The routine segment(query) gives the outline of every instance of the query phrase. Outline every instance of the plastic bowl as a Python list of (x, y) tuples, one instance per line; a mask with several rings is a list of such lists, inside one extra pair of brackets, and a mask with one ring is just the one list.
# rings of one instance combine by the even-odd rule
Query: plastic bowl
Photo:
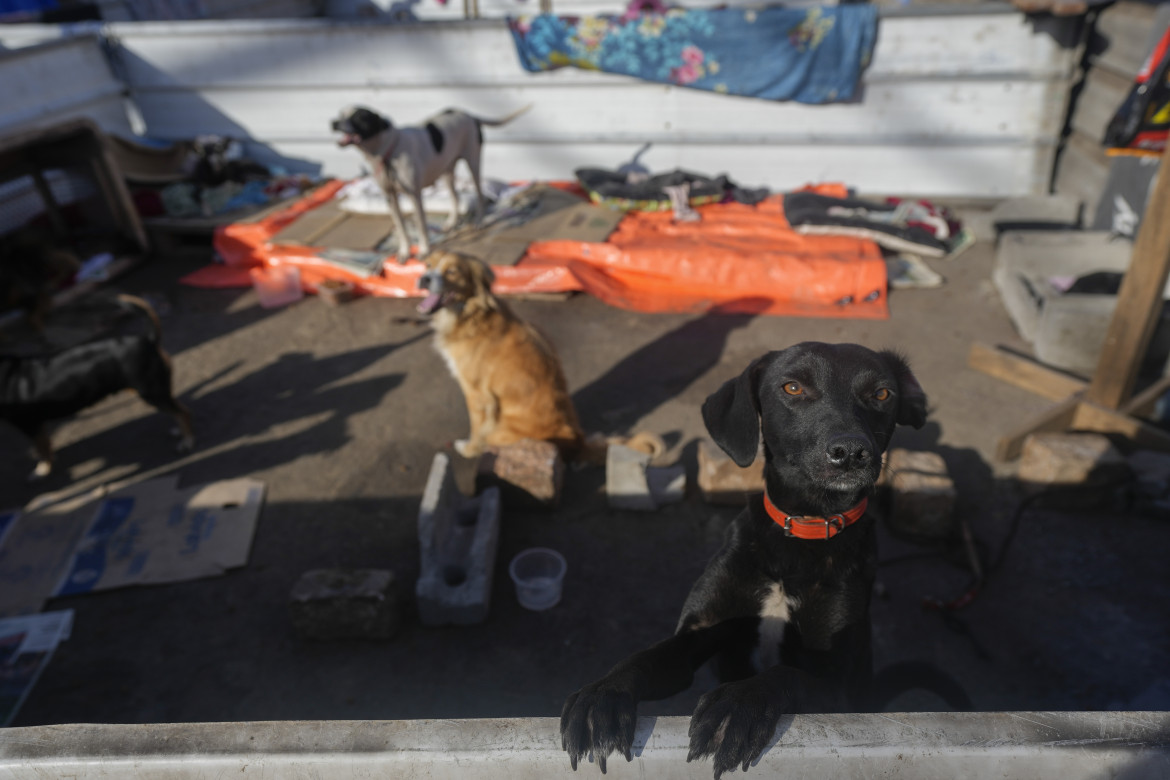
[(561, 554), (554, 550), (546, 548), (530, 548), (516, 555), (512, 560), (509, 567), (510, 576), (515, 583), (517, 598), (522, 607), (535, 611), (543, 611), (555, 606), (561, 599), (563, 578), (567, 570), (567, 563)]
[(262, 308), (274, 308), (300, 300), (303, 296), (299, 269), (293, 266), (252, 267), (250, 275)]

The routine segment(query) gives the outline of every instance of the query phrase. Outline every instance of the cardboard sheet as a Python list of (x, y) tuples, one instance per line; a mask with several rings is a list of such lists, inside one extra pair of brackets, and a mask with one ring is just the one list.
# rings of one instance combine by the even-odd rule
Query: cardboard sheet
[(46, 599), (126, 586), (174, 582), (220, 575), (247, 562), (265, 491), (264, 483), (249, 479), (229, 480), (178, 490), (176, 477), (170, 476), (130, 486), (113, 494), (58, 513), (47, 510), (23, 514), (10, 521), (8, 531), (0, 541), (0, 617), (34, 613), (43, 608)]
[(508, 213), (489, 219), (488, 223), (478, 228), (466, 230), (439, 243), (442, 248), (475, 257), (493, 266), (512, 266), (521, 260), (533, 242), (545, 240), (567, 240), (603, 243), (615, 229), (624, 216), (622, 212), (590, 203), (565, 190), (545, 185), (537, 185), (520, 194), (517, 205)]
[(74, 548), (92, 517), (96, 504), (89, 502), (78, 509), (62, 512), (45, 511), (21, 514), (14, 521), (0, 546), (0, 617), (25, 615), (39, 612), (58, 584)]
[(102, 501), (95, 516), (79, 542), (55, 595), (66, 596), (133, 585), (167, 583), (218, 575), (246, 563), (264, 494), (264, 484), (253, 479), (236, 479), (175, 492), (164, 480), (151, 481)]
[(49, 662), (58, 644), (70, 637), (73, 621), (73, 610), (66, 610), (42, 614), (0, 619), (0, 726), (9, 726), (42, 672)]

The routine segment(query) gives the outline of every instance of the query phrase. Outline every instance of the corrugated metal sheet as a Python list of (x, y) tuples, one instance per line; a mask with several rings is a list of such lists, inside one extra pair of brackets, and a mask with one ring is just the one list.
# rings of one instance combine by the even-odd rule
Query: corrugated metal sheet
[[(359, 155), (337, 148), (328, 123), (346, 103), (365, 103), (385, 112), (399, 124), (412, 124), (450, 105), (492, 118), (531, 102), (533, 110), (506, 128), (489, 129), (484, 172), (500, 179), (567, 178), (580, 165), (618, 166), (646, 142), (653, 144), (641, 161), (655, 171), (679, 167), (710, 174), (725, 173), (744, 185), (788, 188), (819, 180), (841, 180), (861, 189), (929, 196), (998, 197), (1046, 191), (1064, 111), (1074, 51), (1059, 42), (1077, 22), (1066, 20), (1057, 35), (1012, 10), (981, 7), (934, 15), (922, 12), (884, 15), (861, 101), (819, 107), (740, 98), (570, 69), (535, 76), (520, 69), (508, 31), (500, 20), (400, 25), (307, 20), (111, 24), (104, 28), (116, 44), (118, 72), (126, 79), (150, 135), (171, 140), (206, 132), (251, 137), (260, 158), (347, 177), (359, 172)], [(2, 36), (47, 34), (33, 29)]]

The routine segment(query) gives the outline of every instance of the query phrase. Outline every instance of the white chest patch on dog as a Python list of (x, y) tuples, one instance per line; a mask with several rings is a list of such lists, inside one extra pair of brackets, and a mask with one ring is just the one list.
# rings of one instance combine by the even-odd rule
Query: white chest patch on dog
[(782, 583), (778, 582), (764, 590), (761, 597), (759, 635), (757, 645), (753, 652), (752, 661), (757, 673), (776, 665), (780, 662), (780, 647), (783, 641), (785, 630), (798, 603), (796, 599), (789, 597), (784, 590)]
[(436, 341), (435, 346), (436, 350), (444, 360), (451, 374), (456, 381), (460, 381), (460, 376), (457, 365), (450, 353), (440, 344)]
[(461, 379), (457, 364), (448, 349), (444, 346), (442, 336), (450, 332), (454, 329), (456, 322), (455, 316), (444, 308), (438, 312), (432, 321), (432, 326), (439, 336), (433, 342), (434, 347), (444, 360), (452, 376), (457, 382)]

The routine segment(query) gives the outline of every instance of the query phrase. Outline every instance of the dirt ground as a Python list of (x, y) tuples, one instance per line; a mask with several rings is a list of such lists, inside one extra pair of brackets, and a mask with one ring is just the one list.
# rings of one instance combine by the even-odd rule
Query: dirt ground
[[(33, 464), (25, 443), (11, 428), (0, 429), (0, 505), (20, 505), (38, 495), (174, 469), (184, 486), (245, 475), (265, 481), (267, 496), (248, 565), (218, 578), (54, 600), (48, 608), (74, 608), (76, 624), (19, 714), (15, 725), (314, 719), (394, 719), (557, 715), (566, 695), (628, 654), (669, 634), (689, 586), (717, 546), (734, 509), (705, 505), (692, 486), (685, 501), (652, 514), (611, 511), (606, 505), (601, 468), (568, 471), (562, 507), (553, 513), (507, 513), (503, 519), (490, 620), (476, 627), (435, 629), (420, 627), (410, 605), (418, 569), (416, 514), (432, 456), (467, 430), (463, 401), (423, 326), (412, 324), (414, 301), (363, 299), (335, 309), (312, 297), (281, 310), (262, 310), (251, 291), (210, 291), (181, 287), (175, 280), (201, 262), (159, 257), (118, 281), (126, 289), (162, 296), (166, 347), (175, 355), (177, 392), (195, 413), (198, 449), (187, 457), (174, 454), (169, 422), (129, 395), (112, 398), (56, 428), (59, 473), (34, 487), (24, 481)], [(941, 288), (893, 292), (888, 321), (639, 314), (608, 307), (584, 295), (561, 301), (517, 301), (514, 307), (546, 331), (560, 350), (583, 424), (591, 431), (651, 430), (662, 434), (693, 477), (703, 398), (763, 352), (804, 340), (849, 341), (905, 351), (931, 401), (927, 427), (899, 432), (894, 445), (941, 453), (957, 483), (960, 516), (969, 524), (986, 561), (996, 557), (1019, 503), (1011, 465), (993, 459), (997, 438), (1049, 408), (1050, 402), (966, 367), (972, 342), (1022, 347), (989, 279), (994, 250), (986, 239), (955, 260), (931, 263), (947, 280)], [(1037, 506), (1023, 513), (1003, 563), (968, 607), (951, 614), (922, 609), (923, 597), (955, 598), (970, 581), (959, 546), (910, 544), (884, 530), (874, 614), (876, 666), (911, 657), (933, 661), (957, 677), (981, 710), (1167, 709), (1169, 705), (1170, 524), (1166, 519), (1114, 511), (1058, 511)], [(302, 572), (319, 567), (390, 568), (396, 574), (405, 607), (401, 632), (391, 641), (311, 642), (294, 636), (287, 615), (288, 594)], [(570, 565), (562, 603), (545, 613), (519, 607), (505, 569), (513, 554), (534, 544), (559, 549)], [(713, 679), (704, 673), (690, 692), (643, 708), (643, 714), (687, 714)], [(939, 702), (907, 700), (902, 709), (937, 709)]]

